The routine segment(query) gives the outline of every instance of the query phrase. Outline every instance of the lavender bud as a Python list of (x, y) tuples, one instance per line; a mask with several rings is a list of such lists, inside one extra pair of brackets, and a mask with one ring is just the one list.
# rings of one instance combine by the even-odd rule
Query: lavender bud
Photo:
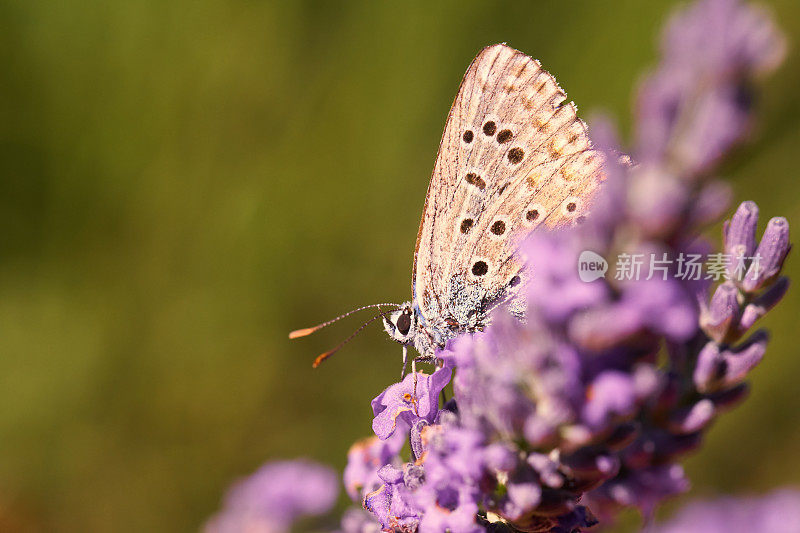
[(708, 399), (703, 399), (695, 404), (678, 410), (672, 414), (668, 423), (669, 429), (675, 433), (682, 434), (690, 434), (704, 429), (713, 419), (715, 412), (715, 408), (713, 402)]
[(789, 237), (789, 225), (784, 217), (776, 217), (771, 219), (757, 248), (755, 254), (742, 284), (742, 288), (747, 292), (754, 292), (768, 285), (778, 276), (790, 248)]
[(694, 381), (699, 392), (704, 393), (715, 392), (731, 388), (745, 379), (747, 375), (762, 359), (769, 339), (764, 331), (758, 331), (746, 343), (734, 349), (721, 351), (716, 344), (710, 343), (705, 346), (699, 355), (694, 375)]
[(759, 331), (754, 334), (745, 344), (735, 349), (727, 350), (723, 351), (721, 355), (725, 363), (725, 371), (723, 379), (721, 382), (722, 387), (727, 388), (737, 384), (745, 379), (747, 374), (761, 361), (766, 350), (766, 346), (768, 342), (768, 336), (765, 331)]
[(696, 387), (700, 392), (706, 392), (711, 390), (717, 378), (722, 372), (722, 361), (718, 345), (713, 342), (708, 342), (701, 350), (698, 355), (693, 376), (693, 380)]
[[(723, 240), (725, 253), (730, 254), (735, 258), (740, 250), (744, 257), (751, 257), (755, 249), (756, 238), (755, 237), (759, 211), (757, 205), (751, 201), (746, 201), (740, 204), (736, 212), (730, 221), (726, 221), (723, 230)], [(743, 246), (742, 250), (737, 247)]]
[(701, 327), (707, 335), (717, 343), (721, 343), (726, 338), (733, 327), (736, 323), (740, 310), (738, 300), (739, 291), (732, 282), (728, 281), (719, 286), (712, 297), (709, 306), (702, 311), (700, 318), (700, 323)]

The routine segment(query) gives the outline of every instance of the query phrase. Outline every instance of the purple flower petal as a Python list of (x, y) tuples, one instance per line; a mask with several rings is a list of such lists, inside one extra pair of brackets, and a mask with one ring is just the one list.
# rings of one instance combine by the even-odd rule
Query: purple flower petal
[(431, 376), (420, 372), (410, 374), (405, 377), (402, 382), (392, 385), (385, 390), (372, 401), (373, 412), (375, 416), (373, 420), (373, 430), (379, 438), (385, 439), (394, 434), (399, 420), (405, 422), (407, 427), (411, 427), (417, 420), (422, 419), (433, 422), (438, 412), (438, 397), (441, 391), (449, 382), (452, 372), (450, 368), (446, 366), (437, 370)]

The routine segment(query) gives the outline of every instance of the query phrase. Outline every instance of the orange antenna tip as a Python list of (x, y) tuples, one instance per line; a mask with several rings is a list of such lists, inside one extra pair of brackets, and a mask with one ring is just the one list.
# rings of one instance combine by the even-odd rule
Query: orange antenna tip
[(306, 336), (312, 334), (320, 328), (318, 327), (312, 327), (295, 330), (289, 333), (289, 339), (294, 339)]
[(313, 368), (317, 368), (323, 361), (329, 357), (334, 353), (335, 353), (336, 349), (334, 349), (323, 353), (317, 357), (314, 361), (312, 365)]

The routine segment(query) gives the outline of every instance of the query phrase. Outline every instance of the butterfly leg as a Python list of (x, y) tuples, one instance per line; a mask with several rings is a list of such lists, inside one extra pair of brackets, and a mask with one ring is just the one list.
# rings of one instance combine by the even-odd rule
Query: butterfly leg
[(401, 381), (404, 379), (406, 371), (408, 356), (408, 348), (404, 345), (402, 348), (402, 352), (403, 364), (401, 374)]

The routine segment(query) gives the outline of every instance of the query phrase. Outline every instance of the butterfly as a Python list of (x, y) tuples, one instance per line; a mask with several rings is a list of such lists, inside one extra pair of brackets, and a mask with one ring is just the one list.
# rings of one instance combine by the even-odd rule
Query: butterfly
[[(521, 240), (536, 228), (557, 228), (582, 222), (588, 212), (593, 197), (603, 180), (603, 155), (592, 148), (585, 123), (577, 117), (577, 110), (551, 74), (544, 70), (538, 61), (502, 43), (484, 48), (468, 68), (449, 113), (426, 197), (414, 253), (411, 300), (402, 304), (378, 304), (364, 307), (396, 306), (392, 312), (379, 314), (388, 335), (403, 346), (403, 374), (406, 366), (408, 347), (414, 347), (420, 355), (411, 361), (432, 362), (448, 341), (462, 333), (480, 331), (491, 322), (490, 311), (504, 303), (514, 315), (524, 318), (523, 288), (529, 275), (517, 253)], [(292, 338), (303, 336), (331, 322), (291, 333)], [(314, 367), (342, 346), (318, 356)]]

